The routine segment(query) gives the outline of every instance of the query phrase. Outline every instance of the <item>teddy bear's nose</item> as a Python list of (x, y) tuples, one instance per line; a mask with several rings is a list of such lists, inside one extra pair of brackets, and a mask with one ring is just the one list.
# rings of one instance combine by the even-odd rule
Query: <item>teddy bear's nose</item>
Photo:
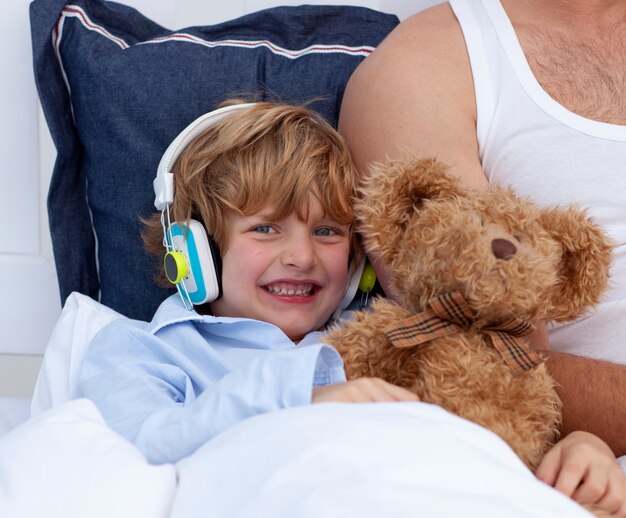
[(506, 239), (499, 238), (492, 241), (492, 250), (495, 257), (499, 259), (508, 260), (512, 258), (515, 255), (517, 250), (515, 245)]

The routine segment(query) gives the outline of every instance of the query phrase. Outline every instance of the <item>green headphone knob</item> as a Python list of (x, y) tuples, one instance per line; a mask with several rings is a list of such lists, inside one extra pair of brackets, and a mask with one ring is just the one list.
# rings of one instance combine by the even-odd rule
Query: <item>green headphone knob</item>
[(361, 277), (359, 284), (359, 290), (365, 293), (372, 291), (376, 282), (376, 274), (374, 269), (371, 264), (367, 263), (364, 268)]
[(164, 268), (167, 279), (174, 284), (179, 284), (183, 279), (187, 277), (189, 271), (187, 261), (183, 253), (176, 251), (171, 251), (166, 253), (164, 260)]

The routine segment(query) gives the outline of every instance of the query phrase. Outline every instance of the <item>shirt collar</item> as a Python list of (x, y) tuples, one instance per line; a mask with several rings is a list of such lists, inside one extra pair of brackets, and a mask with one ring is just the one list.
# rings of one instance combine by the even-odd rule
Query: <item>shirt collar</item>
[[(272, 327), (281, 332), (277, 327), (270, 323), (262, 322), (247, 318), (235, 317), (222, 317), (210, 315), (202, 315), (195, 311), (186, 309), (178, 294), (173, 294), (161, 303), (147, 329), (151, 334), (155, 334), (162, 329), (168, 326), (184, 322), (193, 322), (204, 323), (209, 325), (220, 324), (233, 324), (243, 322), (255, 322)], [(320, 343), (321, 336), (325, 333), (322, 331), (311, 331), (299, 342), (299, 346)]]

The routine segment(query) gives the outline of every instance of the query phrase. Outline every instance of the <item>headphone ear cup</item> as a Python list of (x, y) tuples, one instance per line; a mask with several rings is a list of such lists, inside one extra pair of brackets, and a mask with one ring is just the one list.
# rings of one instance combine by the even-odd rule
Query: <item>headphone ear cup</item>
[[(221, 296), (221, 259), (218, 248), (213, 239), (208, 236), (202, 224), (196, 220), (191, 219), (187, 224), (175, 222), (171, 225), (171, 233), (175, 250), (184, 257), (188, 266), (188, 274), (185, 278), (185, 288), (193, 305), (197, 305), (212, 302)], [(166, 269), (166, 274), (169, 280), (173, 280), (169, 276)]]

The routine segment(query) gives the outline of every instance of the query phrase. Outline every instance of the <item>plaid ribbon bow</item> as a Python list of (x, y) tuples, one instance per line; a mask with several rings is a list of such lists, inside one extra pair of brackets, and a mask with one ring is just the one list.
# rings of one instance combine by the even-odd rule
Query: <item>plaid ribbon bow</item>
[[(401, 348), (413, 347), (430, 341), (435, 338), (442, 337), (462, 332), (470, 327), (474, 320), (476, 314), (460, 292), (452, 292), (434, 298), (428, 301), (430, 308), (402, 321), (388, 326), (383, 330), (394, 346)], [(543, 360), (521, 337), (532, 331), (534, 327), (518, 318), (514, 318), (506, 322), (484, 328), (480, 332), (488, 336), (496, 350), (501, 354), (506, 364), (515, 372), (527, 371), (540, 364)]]

